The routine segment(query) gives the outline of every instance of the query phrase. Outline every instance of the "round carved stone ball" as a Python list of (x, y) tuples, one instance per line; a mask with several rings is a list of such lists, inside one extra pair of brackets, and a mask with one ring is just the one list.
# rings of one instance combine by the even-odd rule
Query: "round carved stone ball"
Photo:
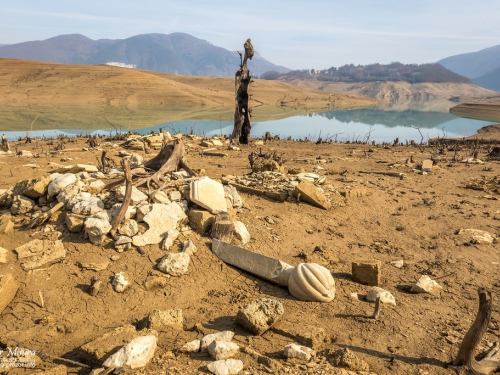
[(289, 279), (289, 292), (296, 298), (304, 301), (329, 302), (335, 298), (335, 282), (330, 272), (324, 267), (315, 263), (301, 263), (293, 269)]

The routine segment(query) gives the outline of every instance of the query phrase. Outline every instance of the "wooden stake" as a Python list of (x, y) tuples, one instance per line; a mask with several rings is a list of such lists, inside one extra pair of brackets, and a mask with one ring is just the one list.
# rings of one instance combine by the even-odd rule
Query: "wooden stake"
[(110, 234), (116, 241), (117, 237), (116, 232), (118, 227), (124, 219), (125, 215), (130, 204), (132, 191), (132, 177), (130, 169), (130, 159), (122, 159), (121, 164), (125, 174), (125, 179), (126, 185), (125, 196), (121, 206), (120, 210), (116, 216), (111, 223), (111, 227)]

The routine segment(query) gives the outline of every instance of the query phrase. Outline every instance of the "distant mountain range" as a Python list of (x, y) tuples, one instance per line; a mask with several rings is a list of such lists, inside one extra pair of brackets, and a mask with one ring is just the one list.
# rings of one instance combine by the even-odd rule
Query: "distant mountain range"
[(404, 64), (396, 62), (386, 65), (381, 64), (361, 65), (345, 65), (338, 68), (334, 67), (324, 70), (296, 70), (281, 74), (277, 72), (267, 72), (261, 78), (268, 79), (278, 79), (286, 81), (299, 78), (304, 79), (311, 78), (319, 81), (328, 82), (365, 82), (388, 81), (404, 81), (410, 83), (422, 83), (426, 82), (435, 83), (473, 83), (470, 79), (453, 72), (438, 64)]
[[(186, 75), (232, 77), (239, 68), (240, 59), (236, 51), (231, 51), (215, 46), (208, 42), (184, 33), (173, 33), (171, 34), (145, 34), (117, 40), (106, 39), (94, 40), (79, 34), (63, 35), (40, 41), (31, 41), (22, 43), (6, 45), (0, 45), (0, 58), (9, 58), (57, 63), (85, 64), (94, 65), (98, 64), (115, 63), (136, 67), (142, 69), (166, 73)], [(248, 64), (251, 74), (259, 75), (267, 71), (273, 70), (284, 73), (291, 69), (273, 64), (256, 53), (254, 57)]]
[(500, 45), (492, 47), (475, 52), (448, 57), (437, 62), (454, 72), (470, 78), (477, 85), (496, 91), (500, 91)]

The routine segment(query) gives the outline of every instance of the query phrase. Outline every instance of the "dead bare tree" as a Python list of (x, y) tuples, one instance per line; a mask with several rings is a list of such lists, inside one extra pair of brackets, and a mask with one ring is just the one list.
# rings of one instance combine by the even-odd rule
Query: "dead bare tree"
[[(253, 58), (254, 54), (254, 50), (250, 39), (247, 39), (244, 45), (245, 51), (243, 59), (241, 61), (240, 67), (235, 76), (235, 103), (234, 126), (233, 132), (230, 138), (231, 144), (248, 144), (250, 140), (250, 134), (251, 128), (249, 102), (248, 86), (251, 82), (251, 77), (247, 65), (247, 60)], [(241, 60), (242, 55), (238, 51)]]
[(9, 145), (8, 140), (5, 135), (4, 133), (2, 136), (1, 147), (0, 149), (3, 151), (8, 151), (10, 150), (10, 146)]
[(479, 298), (479, 309), (475, 320), (471, 327), (464, 337), (457, 356), (453, 362), (454, 368), (458, 374), (475, 375), (489, 375), (500, 370), (500, 347), (497, 341), (482, 360), (476, 361), (474, 354), (476, 349), (485, 333), (490, 323), (492, 311), (492, 293), (484, 288), (479, 288), (478, 292)]

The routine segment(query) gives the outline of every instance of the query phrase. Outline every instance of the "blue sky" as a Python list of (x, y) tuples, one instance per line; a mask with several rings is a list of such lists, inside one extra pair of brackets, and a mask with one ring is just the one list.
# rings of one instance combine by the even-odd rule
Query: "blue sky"
[(433, 62), (448, 56), (475, 51), (500, 44), (500, 0), (465, 0), (397, 0), (313, 0), (305, 1), (291, 0), (283, 1), (263, 0), (233, 1), (213, 0), (209, 1), (127, 0), (87, 0), (83, 1), (65, 0), (16, 0), (0, 0), (0, 44), (9, 44), (32, 40), (41, 40), (63, 34), (79, 33), (93, 39), (124, 39), (138, 34), (184, 32), (230, 50), (242, 50), (244, 41), (250, 37), (256, 50), (273, 63), (286, 66), (293, 69), (308, 68), (322, 69), (350, 63), (359, 64), (400, 62), (405, 63), (420, 63)]

